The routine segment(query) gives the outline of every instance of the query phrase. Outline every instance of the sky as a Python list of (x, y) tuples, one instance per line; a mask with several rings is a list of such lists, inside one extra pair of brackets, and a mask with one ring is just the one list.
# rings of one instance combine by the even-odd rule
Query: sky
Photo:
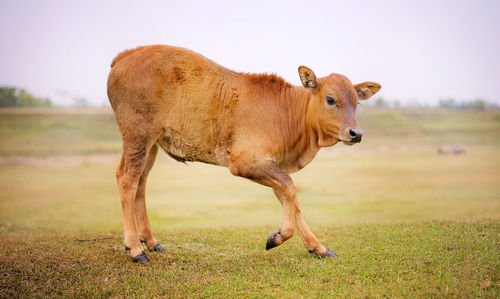
[(166, 44), (189, 48), (232, 70), (255, 73), (276, 73), (295, 86), (300, 84), (297, 69), (299, 65), (307, 65), (320, 77), (333, 73), (345, 74), (353, 83), (375, 81), (383, 86), (378, 95), (390, 101), (399, 101), (405, 104), (435, 104), (441, 99), (469, 100), (481, 98), (500, 105), (500, 96), (496, 89), (500, 80), (500, 1), (477, 0), (369, 1), (217, 1), (106, 1), (0, 0), (0, 86), (21, 87), (40, 97), (48, 97), (59, 105), (72, 105), (76, 98), (84, 98), (93, 106), (109, 105), (106, 93), (106, 82), (113, 57), (123, 50), (149, 44)]

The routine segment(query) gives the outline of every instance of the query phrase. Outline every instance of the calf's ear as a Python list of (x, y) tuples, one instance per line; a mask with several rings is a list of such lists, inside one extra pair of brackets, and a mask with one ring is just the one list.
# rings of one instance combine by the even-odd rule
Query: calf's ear
[(365, 100), (369, 98), (379, 91), (381, 89), (381, 85), (377, 83), (373, 82), (365, 82), (358, 84), (354, 85), (354, 87), (357, 93), (359, 101), (360, 100)]
[(304, 87), (311, 90), (315, 89), (318, 84), (316, 77), (313, 71), (309, 68), (305, 66), (300, 66), (298, 69), (299, 75), (302, 83)]

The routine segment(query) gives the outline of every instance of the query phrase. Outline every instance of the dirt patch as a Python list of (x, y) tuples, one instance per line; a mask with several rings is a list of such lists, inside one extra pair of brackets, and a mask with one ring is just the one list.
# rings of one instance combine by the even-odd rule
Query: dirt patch
[[(72, 155), (60, 155), (38, 156), (0, 156), (0, 165), (47, 165), (74, 166), (84, 164), (113, 165), (117, 165), (120, 157), (120, 153), (115, 153), (111, 154)], [(322, 148), (318, 155), (343, 155), (347, 154), (358, 155), (373, 154), (382, 153), (386, 154), (395, 153), (406, 153), (418, 151), (421, 152), (430, 152), (437, 153), (438, 147), (426, 146), (387, 146), (365, 147), (347, 146), (340, 144), (330, 148)], [(161, 153), (157, 156), (160, 159), (167, 157), (166, 161), (171, 159)]]
[(350, 154), (363, 154), (386, 153), (406, 153), (414, 151), (433, 151), (434, 149), (428, 146), (384, 146), (368, 147), (350, 146), (346, 146), (342, 144), (337, 145), (329, 148), (322, 148), (320, 153), (329, 155)]
[(117, 164), (119, 160), (121, 154), (94, 154), (92, 155), (57, 155), (41, 157), (31, 156), (18, 156), (0, 157), (0, 165), (46, 165), (75, 166), (83, 164), (101, 164), (99, 165)]

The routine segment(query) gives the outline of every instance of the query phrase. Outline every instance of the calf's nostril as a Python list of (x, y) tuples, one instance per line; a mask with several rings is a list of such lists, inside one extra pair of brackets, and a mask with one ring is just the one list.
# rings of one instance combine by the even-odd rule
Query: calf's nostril
[(351, 138), (350, 142), (360, 142), (362, 137), (363, 133), (360, 129), (353, 128), (349, 130), (349, 134)]

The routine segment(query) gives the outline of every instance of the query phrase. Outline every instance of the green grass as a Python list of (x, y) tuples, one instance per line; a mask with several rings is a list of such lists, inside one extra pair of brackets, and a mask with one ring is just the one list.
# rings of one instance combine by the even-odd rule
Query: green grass
[[(319, 239), (341, 256), (334, 260), (321, 260), (308, 255), (297, 236), (271, 251), (263, 250), (267, 235), (279, 227), (281, 207), (270, 189), (231, 175), (226, 168), (195, 163), (183, 165), (160, 153), (148, 180), (147, 202), (154, 233), (168, 251), (164, 254), (150, 254), (152, 262), (146, 265), (132, 264), (122, 247), (121, 214), (114, 174), (121, 145), (120, 136), (110, 110), (0, 109), (0, 297), (222, 297), (499, 297), (500, 249), (500, 112), (423, 110), (359, 111), (358, 120), (366, 135), (361, 144), (349, 148), (341, 144), (321, 152), (311, 164), (293, 176), (305, 218)], [(437, 146), (461, 145), (467, 152), (462, 155), (437, 155)]]
[(0, 258), (0, 286), (3, 296), (28, 297), (150, 297), (156, 296), (177, 297), (265, 297), (319, 297), (323, 298), (344, 297), (498, 297), (499, 262), (498, 237), (500, 226), (497, 222), (463, 223), (450, 222), (417, 222), (404, 224), (325, 226), (317, 231), (325, 242), (334, 245), (341, 258), (322, 260), (310, 256), (297, 239), (293, 239), (283, 246), (268, 252), (263, 249), (266, 235), (273, 227), (198, 229), (177, 229), (169, 232), (161, 231), (157, 236), (162, 240), (167, 252), (163, 254), (149, 254), (154, 259), (150, 264), (140, 265), (129, 262), (121, 244), (121, 233), (116, 231), (101, 236), (102, 240), (83, 242), (78, 241), (100, 237), (96, 234), (78, 233), (39, 233), (26, 235), (4, 232), (15, 228), (3, 227), (4, 236), (0, 246), (2, 254)]

